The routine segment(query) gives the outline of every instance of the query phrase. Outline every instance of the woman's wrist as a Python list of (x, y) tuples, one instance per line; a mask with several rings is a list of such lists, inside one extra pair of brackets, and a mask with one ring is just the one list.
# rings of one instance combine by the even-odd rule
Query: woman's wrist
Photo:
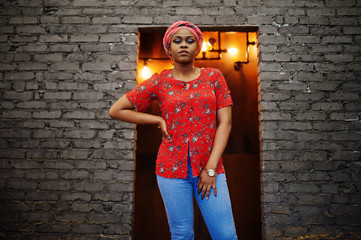
[(159, 126), (163, 124), (165, 121), (161, 116), (155, 115), (156, 119), (155, 120), (157, 125), (159, 125)]
[(212, 158), (210, 158), (205, 166), (207, 169), (216, 169), (218, 165), (218, 161), (217, 161), (213, 159), (212, 161)]

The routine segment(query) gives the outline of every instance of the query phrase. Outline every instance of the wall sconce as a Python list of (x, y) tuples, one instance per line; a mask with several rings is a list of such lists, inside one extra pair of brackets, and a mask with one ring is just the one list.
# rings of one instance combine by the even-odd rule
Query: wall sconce
[[(217, 33), (218, 37), (219, 49), (215, 49), (214, 46), (216, 42), (216, 39), (212, 38), (209, 38), (207, 42), (203, 42), (201, 51), (202, 53), (202, 58), (196, 58), (196, 60), (217, 60), (221, 59), (221, 53), (226, 52), (228, 51), (224, 49), (221, 49), (221, 41), (220, 32)], [(214, 52), (218, 53), (218, 57), (208, 57), (207, 59), (206, 54), (208, 52)], [(207, 51), (207, 47), (211, 47), (211, 49)]]
[[(222, 49), (221, 48), (221, 43), (220, 32), (218, 32), (218, 41), (219, 49), (215, 49), (214, 44), (215, 46), (216, 41), (217, 40), (213, 38), (209, 38), (208, 42), (203, 42), (202, 48), (201, 50), (202, 54), (202, 58), (197, 58), (197, 60), (217, 60), (221, 59), (221, 53), (222, 53), (226, 52), (231, 54), (234, 55), (240, 50), (236, 48)], [(246, 38), (246, 47), (245, 51), (246, 57), (246, 61), (235, 61), (234, 64), (234, 69), (237, 71), (241, 69), (242, 65), (242, 64), (246, 64), (249, 63), (249, 45), (254, 45), (257, 43), (253, 42), (249, 42), (249, 34), (247, 31)], [(207, 52), (214, 52), (218, 53), (218, 57), (214, 58), (207, 58), (206, 55)], [(211, 46), (211, 49), (207, 51), (207, 46)]]
[[(238, 47), (233, 47), (226, 49), (222, 49), (221, 39), (221, 35), (222, 31), (211, 31), (213, 35), (207, 40), (209, 41), (204, 41), (202, 45), (200, 57), (196, 58), (196, 60), (220, 60), (222, 56), (222, 53), (228, 53), (231, 55), (238, 55), (240, 51), (245, 53), (246, 57), (246, 61), (234, 61), (234, 68), (237, 72), (242, 68), (242, 64), (246, 64), (249, 63), (249, 45), (256, 45), (256, 41), (250, 42), (249, 39), (249, 32), (245, 32), (246, 34), (246, 47), (243, 51), (240, 46), (244, 46), (244, 42)], [(140, 78), (143, 80), (147, 79), (151, 77), (152, 73), (151, 69), (148, 68), (147, 63), (148, 60), (164, 60), (169, 61), (169, 57), (149, 57), (144, 58), (139, 58), (139, 60), (143, 60), (144, 62), (143, 68), (140, 71)], [(234, 41), (239, 41), (239, 38)]]
[(246, 61), (238, 61), (234, 62), (234, 69), (237, 71), (241, 69), (242, 65), (242, 64), (246, 64), (249, 63), (249, 45), (254, 45), (257, 43), (253, 42), (249, 42), (249, 34), (247, 31), (246, 40), (247, 38), (246, 49)]

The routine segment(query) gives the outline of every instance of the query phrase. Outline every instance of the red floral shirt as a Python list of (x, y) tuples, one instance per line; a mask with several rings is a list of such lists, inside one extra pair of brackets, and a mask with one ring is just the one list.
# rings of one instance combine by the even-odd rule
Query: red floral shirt
[[(126, 94), (126, 96), (138, 111), (144, 112), (154, 99), (158, 99), (161, 112), (161, 116), (165, 119), (168, 133), (170, 138), (164, 138), (159, 148), (156, 164), (156, 174), (163, 177), (170, 178), (187, 178), (187, 171), (188, 149), (190, 154), (193, 176), (198, 176), (206, 164), (210, 155), (212, 148), (217, 125), (216, 116), (216, 111), (222, 108), (233, 104), (226, 82), (222, 74), (218, 69), (210, 68), (202, 68), (200, 76), (197, 78), (188, 82), (177, 80), (173, 77), (171, 69), (164, 70), (159, 74), (155, 74), (149, 79), (143, 82), (131, 91)], [(223, 165), (222, 159), (220, 159), (216, 170), (218, 174), (225, 172)]]

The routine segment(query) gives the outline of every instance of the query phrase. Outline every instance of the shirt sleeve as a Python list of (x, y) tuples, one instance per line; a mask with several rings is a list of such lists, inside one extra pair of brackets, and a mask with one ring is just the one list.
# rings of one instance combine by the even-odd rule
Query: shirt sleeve
[(221, 72), (222, 71), (217, 70), (216, 78), (215, 83), (215, 90), (217, 105), (217, 110), (218, 110), (227, 106), (233, 106), (233, 102), (227, 84), (223, 75)]
[(132, 90), (124, 95), (127, 97), (127, 98), (137, 110), (141, 112), (145, 112), (147, 108), (151, 103), (153, 100), (158, 99), (158, 87), (159, 83), (158, 78), (158, 74), (154, 74), (150, 79), (144, 81)]

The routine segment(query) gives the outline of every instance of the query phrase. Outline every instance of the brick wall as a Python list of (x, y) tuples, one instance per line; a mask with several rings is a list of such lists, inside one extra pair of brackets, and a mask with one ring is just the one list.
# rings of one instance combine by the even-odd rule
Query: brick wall
[(141, 26), (167, 25), (179, 19), (189, 20), (199, 25), (259, 25), (260, 67), (260, 98), (262, 193), (262, 207), (264, 214), (264, 239), (277, 239), (309, 237), (328, 239), (352, 239), (361, 236), (360, 140), (361, 46), (361, 0), (316, 0), (312, 1), (278, 0), (186, 0), (182, 1), (168, 0), (2, 0), (0, 4), (0, 74), (1, 116), (0, 165), (1, 237), (54, 239), (61, 238), (104, 238), (131, 239), (131, 228), (134, 157), (134, 136), (133, 125), (110, 120), (107, 111), (116, 98), (135, 86), (137, 47), (137, 29)]

